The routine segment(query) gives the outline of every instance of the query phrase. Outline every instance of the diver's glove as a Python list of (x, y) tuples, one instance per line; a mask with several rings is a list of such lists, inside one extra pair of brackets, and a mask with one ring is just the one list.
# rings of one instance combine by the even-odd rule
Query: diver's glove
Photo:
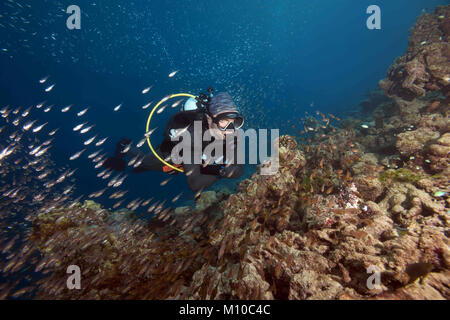
[(132, 140), (128, 138), (123, 138), (117, 143), (115, 151), (114, 156), (121, 159), (125, 157), (126, 152), (123, 151), (131, 144)]
[(123, 158), (119, 158), (115, 156), (114, 156), (107, 158), (106, 161), (105, 161), (102, 166), (109, 169), (117, 171), (125, 171), (126, 167), (126, 162)]
[(205, 167), (202, 166), (200, 169), (201, 174), (209, 175), (213, 175), (218, 177), (220, 178), (224, 177), (226, 173), (224, 165), (209, 165)]
[(105, 162), (103, 163), (103, 167), (113, 170), (118, 171), (125, 171), (126, 167), (126, 163), (124, 159), (126, 152), (123, 152), (126, 148), (128, 146), (131, 144), (132, 140), (127, 138), (123, 138), (117, 143), (115, 151), (114, 156), (107, 158)]

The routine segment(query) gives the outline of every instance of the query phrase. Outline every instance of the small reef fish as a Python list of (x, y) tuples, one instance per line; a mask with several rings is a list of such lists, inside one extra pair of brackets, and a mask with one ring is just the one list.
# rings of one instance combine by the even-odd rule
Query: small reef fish
[(157, 112), (157, 114), (159, 114), (163, 112), (167, 106), (168, 105), (165, 105), (161, 107)]
[(151, 90), (153, 86), (149, 86), (151, 87), (148, 87), (142, 90), (142, 94), (146, 94), (147, 93)]
[(150, 102), (146, 104), (147, 105), (142, 106), (142, 110), (143, 108), (144, 110), (148, 108), (153, 102), (153, 101)]
[(23, 117), (29, 116), (28, 115), (31, 109), (31, 107), (30, 107), (24, 111), (21, 115)]
[(170, 73), (168, 77), (171, 78), (175, 76), (178, 72), (178, 70), (176, 71), (174, 71)]
[(52, 136), (60, 129), (58, 128), (54, 130), (49, 133), (49, 136)]
[(47, 102), (42, 102), (37, 105), (36, 106), (37, 109), (39, 109), (43, 107), (43, 105)]
[(61, 109), (61, 113), (62, 111), (64, 113), (69, 111), (72, 106), (73, 105), (69, 105), (69, 106), (64, 107), (66, 108)]
[(114, 112), (119, 111), (122, 106), (122, 104), (117, 105), (114, 109)]
[(82, 134), (86, 133), (92, 129), (95, 125), (91, 125), (91, 126), (85, 128), (80, 131), (81, 135)]
[(24, 130), (27, 131), (31, 128), (36, 121), (37, 120), (32, 120), (34, 121), (31, 121), (25, 124), (23, 127)]
[(86, 108), (77, 113), (77, 116), (80, 117), (82, 116), (88, 111), (89, 107)]
[(86, 146), (90, 144), (96, 139), (97, 135), (94, 136), (84, 142), (84, 146), (85, 144)]
[(148, 137), (158, 128), (156, 127), (152, 129), (145, 134), (145, 137)]
[(136, 146), (137, 146), (137, 148), (143, 147), (142, 146), (145, 142), (147, 138), (148, 137), (144, 137), (144, 138), (140, 140)]
[(83, 123), (78, 125), (73, 128), (73, 131), (77, 131), (81, 129), (83, 126), (87, 124), (87, 122), (85, 122)]
[(49, 76), (47, 76), (39, 80), (39, 83), (43, 84), (48, 80)]
[(100, 140), (94, 145), (99, 146), (100, 146), (105, 143), (105, 141), (109, 138), (107, 137), (104, 138)]
[(89, 159), (95, 158), (103, 149), (101, 149), (93, 153), (88, 156)]
[(33, 129), (32, 131), (35, 133), (39, 132), (48, 122), (45, 122), (45, 123)]
[(45, 89), (45, 92), (50, 92), (55, 86), (55, 84), (54, 84), (50, 86)]
[(69, 159), (72, 160), (78, 159), (86, 149), (84, 149), (80, 151), (71, 156)]
[(172, 104), (171, 107), (174, 108), (178, 106), (183, 100), (184, 99), (181, 99), (177, 101)]

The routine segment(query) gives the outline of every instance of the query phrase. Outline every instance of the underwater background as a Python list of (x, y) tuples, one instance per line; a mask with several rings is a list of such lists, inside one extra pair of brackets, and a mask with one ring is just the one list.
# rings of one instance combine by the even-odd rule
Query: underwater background
[[(105, 187), (105, 180), (97, 177), (98, 172), (87, 155), (99, 149), (92, 145), (84, 147), (83, 142), (90, 137), (108, 138), (102, 146), (102, 153), (113, 154), (116, 141), (125, 136), (138, 142), (143, 136), (148, 115), (155, 103), (170, 94), (184, 92), (196, 95), (212, 85), (216, 92), (229, 91), (245, 118), (244, 129), (253, 128), (280, 129), (280, 135), (299, 136), (305, 125), (304, 120), (319, 111), (325, 114), (330, 113), (342, 119), (356, 115), (364, 120), (365, 114), (360, 104), (378, 85), (395, 59), (407, 50), (409, 31), (421, 14), (430, 13), (439, 5), (446, 5), (447, 1), (429, 0), (362, 1), (344, 0), (281, 1), (277, 0), (247, 1), (174, 0), (136, 1), (100, 0), (96, 1), (5, 0), (0, 3), (0, 108), (20, 109), (19, 114), (31, 106), (30, 117), (38, 124), (48, 123), (35, 135), (43, 142), (51, 130), (58, 129), (47, 154), (56, 173), (76, 169), (71, 178), (70, 200), (81, 196), (82, 201)], [(183, 175), (175, 175), (166, 185), (160, 186), (168, 177), (165, 173), (150, 172), (135, 174), (129, 173), (120, 190), (128, 190), (122, 207), (134, 199), (155, 199), (170, 206), (173, 198), (181, 194), (175, 205), (193, 204), (193, 192), (189, 190)], [(248, 164), (242, 179), (220, 181), (210, 188), (219, 192), (225, 188), (236, 193), (238, 182), (255, 174), (256, 166)], [(368, 30), (366, 8), (374, 4), (381, 7), (382, 30)], [(74, 4), (81, 8), (81, 30), (68, 30), (66, 7)], [(166, 122), (176, 110), (169, 108), (152, 119), (152, 127), (164, 128)], [(4, 119), (0, 119), (3, 140), (26, 122), (13, 126)], [(109, 198), (109, 191), (94, 200), (110, 209), (117, 201)], [(4, 171), (2, 185), (6, 186), (16, 180), (21, 173)], [(72, 128), (84, 122), (95, 125), (88, 133), (81, 135)], [(14, 203), (14, 211), (19, 212), (30, 204)], [(151, 136), (154, 143), (162, 139), (162, 129)], [(61, 194), (65, 189), (57, 184), (51, 195)], [(88, 150), (71, 162), (70, 157), (82, 149)], [(89, 107), (86, 114), (79, 117), (76, 113)], [(34, 197), (37, 185), (27, 192)], [(2, 236), (6, 239), (15, 234), (10, 232)], [(146, 210), (137, 214), (148, 218)], [(141, 150), (151, 152), (145, 143)], [(168, 77), (172, 71), (177, 71), (174, 77)], [(8, 216), (8, 221), (21, 218)], [(70, 105), (69, 112), (60, 111)], [(152, 101), (150, 108), (141, 108)], [(1, 142), (2, 150), (9, 144)], [(148, 94), (141, 92), (150, 86)], [(50, 105), (52, 110), (43, 112)], [(14, 121), (14, 114), (7, 119)], [(113, 109), (121, 104), (119, 111)]]

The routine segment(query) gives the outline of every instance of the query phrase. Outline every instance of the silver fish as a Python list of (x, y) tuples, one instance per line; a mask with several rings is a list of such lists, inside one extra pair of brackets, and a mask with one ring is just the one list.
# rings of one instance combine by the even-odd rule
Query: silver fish
[(181, 193), (174, 197), (172, 200), (173, 203), (177, 201), (181, 196), (183, 193), (182, 191)]
[(103, 179), (108, 179), (111, 175), (113, 172), (112, 170), (108, 171), (102, 178)]
[(140, 140), (136, 146), (137, 146), (137, 148), (143, 147), (142, 146), (146, 141), (147, 137), (144, 137), (144, 138)]
[(67, 174), (67, 177), (71, 177), (78, 169), (76, 168), (74, 169)]
[(35, 154), (36, 157), (40, 157), (41, 156), (51, 148), (51, 146), (47, 146), (47, 147), (41, 150)]
[(29, 112), (30, 114), (31, 107), (30, 107), (27, 109), (23, 112), (22, 112), (21, 116), (24, 117), (28, 116)]
[(68, 159), (73, 160), (74, 160), (80, 157), (81, 155), (86, 149), (84, 149), (80, 151), (73, 155)]
[(47, 80), (49, 77), (50, 76), (47, 76), (39, 80), (39, 83), (44, 84)]
[(34, 121), (27, 122), (23, 127), (24, 130), (27, 131), (32, 127), (30, 126), (33, 126), (36, 121), (37, 120), (32, 120)]
[(104, 154), (100, 155), (93, 159), (93, 162), (96, 163), (102, 160), (106, 155), (107, 154)]
[(50, 138), (52, 139), (49, 139), (42, 143), (42, 146), (45, 146), (50, 144), (54, 139), (55, 138)]
[(164, 186), (173, 178), (169, 178), (165, 180), (160, 183), (160, 186)]
[(135, 163), (139, 156), (137, 156), (135, 157), (128, 162), (128, 166), (131, 166)]
[(133, 167), (135, 168), (139, 167), (142, 163), (144, 159), (144, 157), (142, 158), (135, 163)]
[(161, 107), (157, 112), (157, 114), (159, 114), (163, 112), (167, 106), (168, 105), (165, 105)]
[(105, 138), (100, 140), (94, 145), (98, 146), (101, 146), (108, 138), (107, 137)]
[(35, 133), (39, 132), (48, 122), (45, 122), (45, 123), (33, 129), (32, 131)]
[(97, 178), (98, 176), (99, 178), (105, 175), (108, 170), (106, 169), (97, 174)]
[(90, 144), (96, 139), (97, 135), (94, 136), (84, 142), (84, 145), (88, 145)]
[(120, 177), (122, 175), (120, 174), (117, 175), (111, 179), (108, 183), (108, 187), (110, 187), (114, 185), (114, 183), (116, 183)]
[(174, 108), (178, 106), (183, 100), (184, 99), (181, 99), (177, 101), (172, 104), (171, 107)]
[(77, 131), (81, 129), (86, 123), (87, 125), (87, 122), (85, 122), (83, 123), (78, 125), (73, 128), (73, 131)]
[(88, 111), (89, 107), (86, 108), (77, 113), (77, 116), (80, 117), (82, 116)]
[(103, 149), (101, 149), (93, 153), (88, 156), (89, 159), (95, 158)]
[(130, 150), (131, 146), (131, 144), (127, 145), (121, 152), (122, 153), (126, 153)]
[(154, 102), (152, 101), (146, 104), (147, 105), (142, 106), (142, 109), (146, 109)]
[(81, 130), (80, 133), (83, 134), (91, 130), (95, 125), (93, 125), (88, 127), (87, 127)]
[(145, 137), (148, 137), (158, 128), (156, 127), (152, 129), (146, 133), (145, 132)]
[(54, 88), (55, 84), (54, 84), (50, 86), (45, 89), (45, 92), (49, 92)]
[(118, 109), (119, 111), (122, 106), (122, 104), (120, 104), (114, 108), (114, 112), (118, 111)]
[(149, 92), (153, 86), (149, 86), (151, 87), (148, 87), (142, 90), (142, 94), (145, 94)]
[(61, 113), (62, 111), (64, 113), (69, 111), (72, 106), (73, 105), (69, 105), (69, 106), (64, 107), (66, 108), (61, 109)]
[(123, 177), (115, 183), (114, 182), (113, 187), (119, 187), (121, 184), (122, 186), (122, 184), (127, 177), (129, 175), (126, 175)]
[(60, 129), (58, 128), (54, 130), (49, 133), (49, 136), (52, 136)]
[(89, 198), (97, 198), (103, 195), (103, 193), (107, 190), (105, 189), (107, 188), (103, 189), (97, 192), (95, 192), (89, 195)]
[(107, 159), (104, 159), (100, 161), (93, 167), (96, 169), (102, 166), (103, 166), (103, 165), (106, 160)]

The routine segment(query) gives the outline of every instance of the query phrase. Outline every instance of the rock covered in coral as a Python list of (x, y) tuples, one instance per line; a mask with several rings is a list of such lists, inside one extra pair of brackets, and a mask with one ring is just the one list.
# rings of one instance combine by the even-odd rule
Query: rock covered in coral
[(430, 163), (430, 167), (433, 172), (440, 172), (444, 171), (449, 172), (450, 162), (450, 133), (446, 133), (433, 144), (429, 146), (428, 151), (428, 158)]
[(385, 188), (376, 176), (359, 176), (354, 179), (354, 182), (359, 192), (362, 196), (364, 200), (371, 201), (375, 201), (383, 192)]
[(412, 100), (415, 98), (423, 96), (430, 91), (442, 91), (450, 86), (450, 45), (448, 41), (449, 36), (450, 12), (449, 6), (437, 8), (434, 13), (428, 14), (424, 14), (419, 18), (411, 32), (409, 43), (408, 52), (403, 56), (397, 59), (388, 72), (388, 77), (380, 82), (380, 86), (388, 96), (397, 96), (407, 100)]
[(398, 135), (396, 145), (401, 155), (406, 156), (410, 156), (417, 153), (422, 151), (428, 142), (435, 140), (440, 136), (439, 132), (434, 131), (428, 128), (419, 128), (419, 129), (412, 131), (403, 132)]

